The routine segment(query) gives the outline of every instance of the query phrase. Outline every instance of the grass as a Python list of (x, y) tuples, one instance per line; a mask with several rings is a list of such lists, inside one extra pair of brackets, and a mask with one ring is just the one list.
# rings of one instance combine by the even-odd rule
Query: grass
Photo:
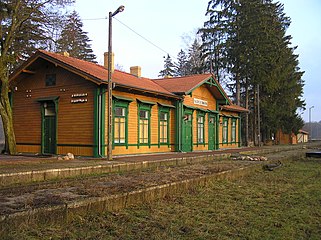
[(26, 225), (3, 235), (1, 239), (308, 239), (321, 239), (321, 160), (301, 160), (285, 162), (282, 167), (271, 171), (258, 171), (251, 175), (244, 178), (231, 181), (223, 180), (212, 183), (205, 187), (195, 189), (188, 194), (170, 197), (163, 200), (113, 213), (90, 214), (84, 217), (78, 217), (69, 223), (53, 224)]

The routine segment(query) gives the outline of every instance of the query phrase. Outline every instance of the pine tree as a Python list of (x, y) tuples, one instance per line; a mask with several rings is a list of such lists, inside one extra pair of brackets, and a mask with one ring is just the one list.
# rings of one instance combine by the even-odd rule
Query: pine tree
[(96, 57), (93, 52), (89, 43), (90, 41), (87, 35), (87, 32), (82, 31), (83, 24), (77, 12), (73, 11), (70, 15), (67, 16), (66, 24), (61, 33), (61, 35), (57, 42), (57, 51), (62, 52), (68, 52), (70, 56), (83, 60), (95, 62)]
[(173, 63), (171, 58), (169, 54), (168, 54), (164, 61), (164, 69), (159, 72), (159, 77), (173, 77), (175, 74), (175, 65)]
[[(297, 108), (304, 107), (304, 102), (299, 98), (302, 96), (303, 82), (301, 78), (303, 73), (299, 71), (297, 57), (294, 53), (294, 49), (290, 47), (291, 36), (286, 36), (286, 30), (290, 23), (290, 19), (283, 13), (283, 5), (279, 3), (274, 3), (270, 0), (213, 0), (209, 2), (207, 13), (210, 17), (201, 30), (203, 42), (202, 47), (205, 56), (210, 57), (215, 60), (215, 64), (221, 68), (230, 84), (230, 90), (237, 103), (253, 110), (245, 120), (246, 135), (249, 135), (252, 140), (258, 140), (257, 136), (262, 136), (268, 140), (276, 130), (286, 128), (286, 119), (294, 119), (292, 124), (301, 122), (295, 112)], [(260, 116), (262, 129), (257, 128)], [(251, 128), (247, 127), (252, 121)]]
[(177, 56), (177, 63), (175, 65), (175, 72), (174, 76), (178, 77), (183, 76), (185, 76), (189, 74), (190, 70), (188, 58), (185, 52), (181, 49)]
[(201, 44), (197, 41), (199, 40), (195, 39), (191, 46), (188, 50), (188, 58), (189, 74), (199, 74), (204, 73), (204, 60), (202, 59)]

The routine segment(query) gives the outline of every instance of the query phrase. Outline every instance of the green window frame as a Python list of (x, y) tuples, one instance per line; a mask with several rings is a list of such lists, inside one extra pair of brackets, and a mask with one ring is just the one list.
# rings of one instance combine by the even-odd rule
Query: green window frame
[(170, 109), (168, 108), (163, 107), (159, 107), (159, 112), (158, 110), (159, 115), (158, 128), (158, 139), (159, 145), (168, 145), (170, 140), (169, 138), (170, 134), (170, 126), (169, 122), (170, 118)]
[(197, 117), (197, 142), (198, 144), (202, 144), (205, 143), (205, 114), (202, 112), (198, 112)]
[(236, 143), (236, 121), (237, 121), (236, 119), (232, 119), (231, 134), (231, 141), (232, 143)]
[(147, 102), (139, 101), (138, 108), (138, 146), (147, 145), (151, 146), (150, 145), (151, 141), (151, 110), (152, 104), (150, 104)]
[(113, 145), (120, 146), (124, 146), (124, 145), (128, 146), (128, 111), (129, 103), (128, 101), (124, 101), (114, 100), (113, 103), (113, 137), (112, 141)]
[(227, 143), (228, 141), (228, 118), (223, 118), (222, 134), (222, 141), (223, 143)]

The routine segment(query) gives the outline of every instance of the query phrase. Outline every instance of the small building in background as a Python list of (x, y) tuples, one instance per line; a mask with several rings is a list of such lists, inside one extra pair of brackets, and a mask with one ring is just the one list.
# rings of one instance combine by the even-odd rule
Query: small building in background
[(281, 129), (277, 131), (275, 138), (275, 144), (287, 145), (288, 144), (296, 144), (298, 143), (297, 138), (297, 134), (296, 136), (293, 132), (289, 133), (284, 133)]
[(301, 129), (300, 129), (297, 135), (297, 142), (300, 143), (304, 143), (308, 142), (309, 137), (309, 133), (308, 132)]

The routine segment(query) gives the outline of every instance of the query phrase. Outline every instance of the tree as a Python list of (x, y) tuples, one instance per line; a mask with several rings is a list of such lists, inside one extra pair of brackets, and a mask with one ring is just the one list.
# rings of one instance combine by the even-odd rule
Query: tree
[(77, 12), (73, 11), (72, 13), (68, 15), (65, 24), (64, 28), (62, 30), (60, 37), (57, 42), (57, 52), (68, 52), (70, 56), (80, 59), (88, 61), (95, 62), (96, 57), (93, 52), (89, 43), (90, 41), (87, 35), (87, 32), (82, 31), (83, 24)]
[(196, 37), (194, 41), (188, 50), (188, 58), (189, 74), (200, 74), (204, 73), (204, 67), (205, 69), (204, 63), (204, 59), (202, 59), (201, 45), (197, 39)]
[[(203, 42), (202, 49), (205, 56), (214, 59), (215, 65), (221, 68), (225, 75), (220, 77), (227, 78), (229, 89), (236, 103), (251, 110), (249, 116), (244, 118), (246, 134), (254, 141), (259, 141), (258, 136), (262, 136), (268, 140), (276, 130), (286, 128), (285, 119), (297, 119), (292, 124), (301, 122), (295, 113), (298, 108), (304, 107), (304, 103), (301, 99), (303, 91), (303, 82), (301, 78), (304, 73), (299, 71), (297, 57), (294, 53), (295, 48), (291, 48), (290, 37), (286, 35), (286, 30), (290, 24), (290, 20), (283, 12), (283, 5), (278, 2), (274, 3), (270, 0), (211, 0), (208, 6), (207, 13), (209, 19), (201, 30)], [(262, 130), (257, 126), (262, 125)]]
[(171, 58), (169, 54), (168, 54), (164, 61), (164, 69), (159, 72), (159, 77), (173, 77), (175, 74), (175, 65), (173, 63)]
[(53, 19), (59, 18), (59, 7), (62, 7), (73, 2), (72, 0), (2, 0), (0, 3), (0, 20), (1, 24), (0, 29), (0, 80), (1, 84), (0, 107), (0, 114), (2, 119), (6, 143), (6, 151), (11, 154), (16, 153), (16, 144), (13, 126), (12, 112), (9, 99), (10, 86), (9, 85), (9, 76), (13, 69), (22, 61), (29, 57), (36, 48), (46, 48), (49, 38), (47, 26), (51, 23)]
[(177, 63), (175, 65), (175, 71), (174, 76), (178, 77), (180, 76), (184, 76), (188, 75), (190, 70), (189, 67), (189, 63), (188, 58), (185, 52), (181, 49), (177, 56)]

